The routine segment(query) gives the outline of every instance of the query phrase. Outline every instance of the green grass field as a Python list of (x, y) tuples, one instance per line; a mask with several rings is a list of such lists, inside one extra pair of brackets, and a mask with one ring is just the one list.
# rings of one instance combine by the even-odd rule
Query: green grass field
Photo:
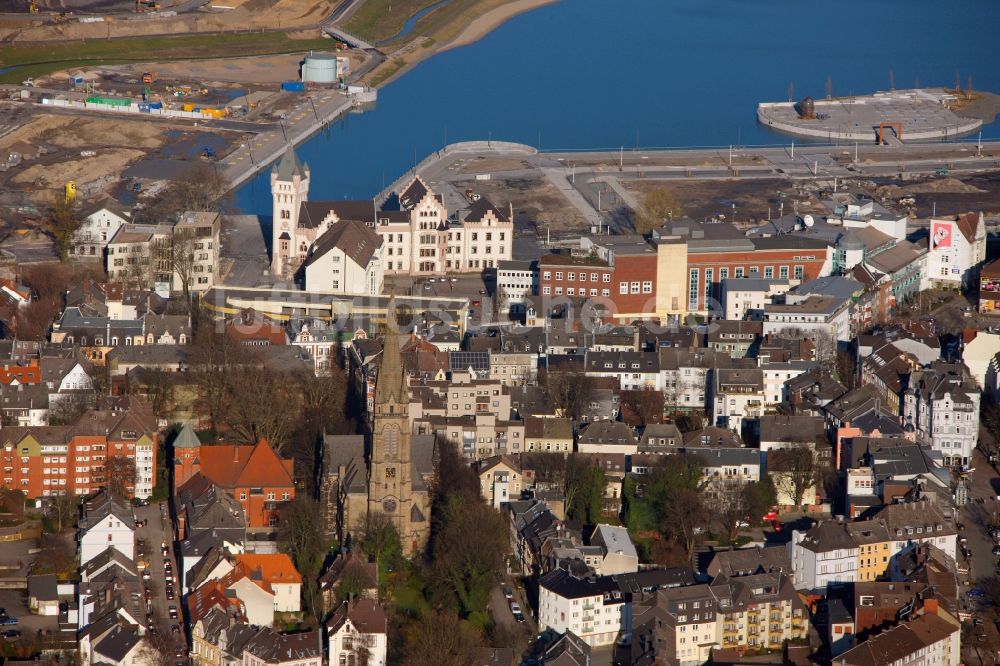
[(331, 40), (322, 38), (304, 39), (293, 39), (281, 32), (222, 34), (63, 42), (50, 42), (0, 46), (0, 69), (12, 66), (17, 68), (0, 75), (0, 83), (18, 83), (29, 77), (40, 76), (64, 69), (104, 64), (119, 64), (131, 62), (159, 62), (175, 60), (203, 59), (303, 52), (312, 49), (328, 49), (332, 47)]
[(344, 27), (347, 31), (374, 43), (384, 40), (398, 33), (408, 18), (433, 3), (437, 0), (368, 0), (354, 13)]

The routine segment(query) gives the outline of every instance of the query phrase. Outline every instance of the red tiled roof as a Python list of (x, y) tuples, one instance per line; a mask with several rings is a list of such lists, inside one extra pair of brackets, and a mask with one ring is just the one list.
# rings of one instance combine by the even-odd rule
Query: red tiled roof
[(199, 450), (200, 468), (202, 473), (223, 489), (229, 489), (251, 487), (292, 487), (293, 460), (280, 458), (266, 441), (262, 440), (254, 445), (203, 445)]
[(0, 384), (9, 385), (16, 381), (20, 384), (24, 385), (31, 384), (37, 384), (41, 382), (41, 370), (37, 360), (33, 360), (27, 365), (21, 365), (14, 363), (9, 363), (0, 365)]
[(261, 580), (269, 584), (292, 584), (297, 583), (301, 584), (302, 578), (288, 555), (283, 553), (275, 554), (240, 554), (235, 556), (236, 563), (245, 567), (250, 573), (250, 578), (259, 584)]
[(224, 586), (219, 581), (213, 580), (206, 583), (192, 592), (188, 598), (188, 605), (191, 625), (202, 619), (214, 608), (219, 608), (226, 612), (231, 608), (237, 612), (242, 621), (246, 621), (242, 601), (235, 597), (230, 597), (226, 595)]

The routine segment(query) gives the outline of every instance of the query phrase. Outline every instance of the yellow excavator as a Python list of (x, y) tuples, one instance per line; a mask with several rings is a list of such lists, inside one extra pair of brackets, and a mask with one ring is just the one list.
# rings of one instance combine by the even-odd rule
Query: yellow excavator
[(28, 9), (29, 13), (38, 13), (39, 9), (38, 8), (37, 0), (29, 0), (29, 5)]

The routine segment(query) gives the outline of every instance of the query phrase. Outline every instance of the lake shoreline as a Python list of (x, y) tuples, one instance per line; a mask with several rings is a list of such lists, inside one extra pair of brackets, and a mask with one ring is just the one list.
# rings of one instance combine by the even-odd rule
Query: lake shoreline
[(442, 45), (426, 48), (417, 44), (418, 40), (394, 53), (386, 54), (387, 62), (400, 57), (405, 60), (405, 64), (376, 85), (375, 88), (382, 88), (394, 82), (420, 64), (436, 55), (458, 48), (473, 44), (485, 37), (508, 21), (522, 14), (547, 5), (559, 2), (559, 0), (515, 0), (490, 10), (468, 23), (455, 38)]

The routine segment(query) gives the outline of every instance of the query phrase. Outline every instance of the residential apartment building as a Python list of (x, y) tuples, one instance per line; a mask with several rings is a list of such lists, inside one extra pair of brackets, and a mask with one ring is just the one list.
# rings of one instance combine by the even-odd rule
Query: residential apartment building
[(121, 226), (109, 242), (107, 247), (106, 268), (109, 280), (120, 282), (130, 287), (147, 289), (151, 289), (162, 295), (169, 294), (173, 283), (174, 269), (172, 258), (172, 245), (173, 227), (164, 224), (156, 225), (128, 223)]
[(524, 311), (528, 297), (538, 293), (539, 282), (538, 261), (519, 261), (509, 260), (499, 262), (497, 266), (496, 297), (500, 299), (500, 308), (502, 312), (517, 313)]
[(763, 370), (756, 368), (720, 368), (714, 374), (712, 425), (739, 431), (745, 421), (756, 419), (764, 414), (765, 403)]
[(885, 664), (895, 666), (922, 666), (926, 665), (957, 666), (961, 663), (961, 625), (945, 611), (939, 610), (935, 613), (928, 612), (908, 622), (902, 622), (860, 643), (855, 647), (835, 657), (831, 663), (835, 666), (870, 666), (874, 664)]
[(86, 216), (73, 234), (68, 252), (70, 260), (90, 260), (104, 262), (106, 248), (121, 226), (128, 223), (127, 216), (123, 216), (106, 208), (101, 208)]
[(612, 645), (622, 633), (630, 633), (630, 620), (625, 599), (616, 583), (609, 576), (586, 579), (577, 578), (562, 569), (556, 569), (539, 578), (539, 593), (538, 622), (540, 631), (550, 629), (558, 633), (571, 631), (591, 646)]
[(217, 212), (188, 211), (182, 214), (172, 231), (172, 239), (171, 258), (173, 271), (171, 287), (172, 292), (184, 292), (186, 283), (187, 291), (198, 293), (206, 291), (214, 285), (218, 273), (219, 243), (221, 228), (221, 214)]
[(869, 582), (878, 580), (886, 575), (889, 569), (890, 560), (894, 554), (892, 541), (887, 524), (882, 519), (874, 519), (865, 521), (845, 523), (846, 528), (857, 546), (858, 553), (857, 582)]
[(940, 362), (912, 373), (908, 387), (903, 398), (903, 422), (906, 429), (916, 434), (916, 439), (942, 455), (944, 464), (954, 466), (969, 465), (975, 448), (978, 442), (981, 392), (961, 363), (951, 364)]
[(966, 288), (978, 283), (978, 271), (986, 257), (986, 230), (983, 214), (970, 212), (951, 218), (935, 218), (930, 221), (929, 238), (929, 248), (925, 278), (922, 288), (927, 286), (958, 287)]
[(808, 639), (809, 623), (808, 611), (796, 592), (790, 574), (781, 572), (770, 572), (728, 579), (724, 577), (717, 578), (709, 587), (716, 599), (716, 641), (722, 649), (780, 649), (789, 641), (803, 641)]
[(109, 474), (127, 474), (125, 489), (128, 497), (148, 498), (152, 493), (156, 463), (157, 437), (156, 422), (147, 404), (132, 398), (126, 410), (89, 410), (72, 426), (7, 427), (0, 431), (0, 445), (3, 451), (3, 487), (20, 490), (31, 499), (62, 495), (88, 496), (107, 486)]
[(794, 572), (794, 584), (796, 589), (815, 590), (825, 591), (829, 585), (857, 582), (858, 548), (853, 537), (841, 519), (824, 521), (804, 532), (795, 530), (788, 546)]
[(719, 647), (717, 600), (708, 584), (699, 584), (657, 590), (654, 601), (645, 613), (635, 609), (635, 630), (632, 637), (632, 663), (663, 663), (681, 666), (699, 666), (709, 661), (713, 649)]
[(753, 278), (729, 278), (720, 281), (721, 292), (720, 303), (722, 310), (721, 316), (728, 320), (758, 320), (762, 319), (764, 307), (771, 302), (771, 298), (786, 293), (791, 286), (789, 280)]
[(131, 561), (135, 556), (135, 518), (131, 508), (125, 501), (109, 492), (102, 491), (83, 504), (79, 538), (81, 568), (111, 547)]

